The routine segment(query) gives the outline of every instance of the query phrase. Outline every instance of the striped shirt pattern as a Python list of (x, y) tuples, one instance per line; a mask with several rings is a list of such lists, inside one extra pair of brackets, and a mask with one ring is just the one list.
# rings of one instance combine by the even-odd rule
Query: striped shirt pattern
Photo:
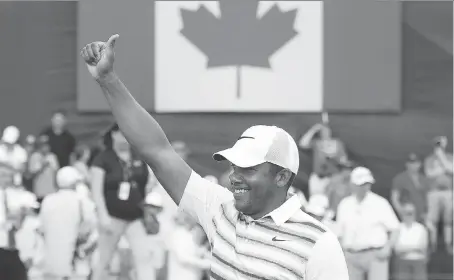
[(248, 279), (271, 280), (289, 280), (306, 279), (306, 265), (316, 242), (327, 230), (325, 226), (300, 210), (301, 203), (296, 195), (289, 199), (280, 207), (263, 218), (256, 220), (242, 214), (235, 207), (231, 192), (214, 184), (208, 188), (203, 188), (199, 186), (194, 186), (195, 181), (206, 186), (213, 183), (203, 182), (199, 176), (193, 173), (180, 204), (179, 211), (184, 211), (197, 219), (204, 229), (210, 241), (212, 252), (211, 279), (220, 280), (244, 280)]
[(278, 227), (271, 217), (267, 216), (254, 222), (236, 210), (233, 201), (221, 205), (219, 214), (212, 218), (216, 234), (212, 244), (212, 255), (211, 278), (216, 280), (245, 279), (258, 279), (262, 280), (275, 279), (304, 279), (305, 265), (312, 249), (320, 235), (325, 232), (324, 228), (313, 223), (309, 222), (304, 223), (292, 218), (282, 225)]

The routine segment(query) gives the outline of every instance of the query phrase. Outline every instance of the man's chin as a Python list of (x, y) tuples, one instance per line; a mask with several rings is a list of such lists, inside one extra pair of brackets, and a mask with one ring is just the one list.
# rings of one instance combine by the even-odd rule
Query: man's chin
[(236, 200), (235, 201), (234, 205), (236, 209), (244, 214), (245, 214), (249, 211), (247, 211), (248, 205), (245, 204)]

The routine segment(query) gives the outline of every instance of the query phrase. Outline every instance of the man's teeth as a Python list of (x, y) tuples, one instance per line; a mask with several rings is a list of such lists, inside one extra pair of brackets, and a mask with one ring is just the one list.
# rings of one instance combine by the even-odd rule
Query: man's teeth
[(243, 189), (235, 189), (235, 191), (233, 192), (238, 193), (244, 193), (248, 191), (249, 190)]

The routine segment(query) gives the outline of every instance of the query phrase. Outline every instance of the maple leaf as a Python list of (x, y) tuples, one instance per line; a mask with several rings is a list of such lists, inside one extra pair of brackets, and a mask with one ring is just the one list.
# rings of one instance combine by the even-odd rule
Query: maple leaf
[(218, 19), (203, 4), (195, 11), (184, 9), (180, 9), (183, 23), (183, 27), (180, 32), (185, 38), (207, 56), (208, 60), (207, 68), (229, 66), (237, 66), (237, 97), (240, 98), (241, 78), (241, 66), (248, 66), (270, 68), (269, 57), (281, 48), (298, 34), (293, 27), (297, 11), (296, 9), (284, 12), (275, 4), (271, 8), (266, 14), (257, 19), (258, 0), (221, 0), (219, 4), (221, 15)]

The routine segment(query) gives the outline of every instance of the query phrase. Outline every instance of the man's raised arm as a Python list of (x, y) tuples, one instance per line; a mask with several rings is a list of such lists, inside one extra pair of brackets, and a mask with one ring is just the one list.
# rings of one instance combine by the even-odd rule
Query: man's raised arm
[(192, 170), (182, 158), (174, 151), (161, 127), (156, 121), (133, 97), (128, 90), (115, 73), (113, 65), (115, 57), (114, 52), (114, 45), (119, 35), (112, 35), (107, 42), (94, 42), (87, 45), (82, 49), (81, 54), (86, 64), (89, 71), (101, 88), (112, 110), (114, 116), (121, 130), (130, 144), (143, 158), (152, 169), (159, 181), (175, 202), (179, 204)]

